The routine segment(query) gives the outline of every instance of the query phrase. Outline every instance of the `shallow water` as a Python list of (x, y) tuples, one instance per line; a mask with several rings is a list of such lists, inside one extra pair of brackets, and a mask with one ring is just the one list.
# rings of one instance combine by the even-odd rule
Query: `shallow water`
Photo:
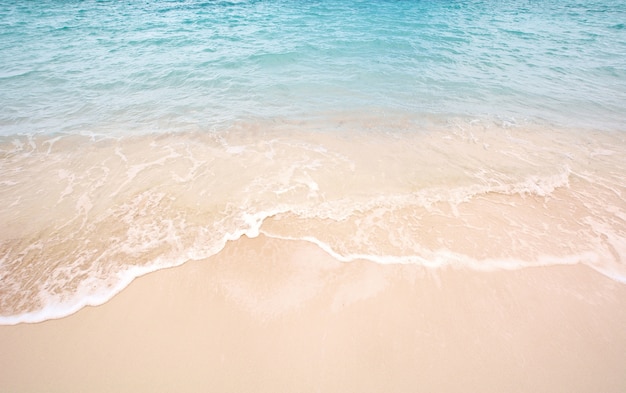
[(130, 3), (105, 1), (16, 3), (3, 1), (0, 5), (1, 134), (44, 132), (101, 133), (122, 134), (203, 129), (245, 118), (326, 116), (329, 111), (343, 110), (379, 113), (383, 117), (389, 110), (424, 114), (483, 115), (609, 128), (623, 127), (626, 96), (626, 5), (625, 1), (494, 2), (484, 1), (328, 1), (311, 3), (287, 0), (278, 2), (256, 1), (178, 1)]
[(229, 240), (256, 235), (311, 241), (341, 261), (365, 259), (380, 263), (405, 263), (487, 270), (584, 263), (615, 281), (626, 283), (626, 133), (626, 38), (624, 2), (547, 2), (536, 4), (513, 2), (321, 2), (317, 3), (245, 1), (228, 3), (184, 1), (135, 3), (67, 2), (0, 4), (0, 223), (0, 323), (33, 322), (67, 315), (88, 304), (102, 304), (140, 274), (217, 254)]

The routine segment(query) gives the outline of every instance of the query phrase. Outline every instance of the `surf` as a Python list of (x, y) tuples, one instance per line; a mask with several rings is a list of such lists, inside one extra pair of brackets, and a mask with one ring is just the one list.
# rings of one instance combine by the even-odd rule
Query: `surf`
[(3, 324), (63, 317), (86, 305), (102, 304), (138, 276), (193, 260), (206, 259), (221, 252), (227, 242), (261, 235), (282, 240), (304, 240), (314, 244), (339, 261), (367, 260), (385, 264), (415, 264), (433, 268), (457, 268), (487, 271), (582, 263), (619, 282), (626, 282), (624, 232), (626, 225), (624, 196), (626, 146), (620, 134), (591, 132), (473, 118), (429, 122), (421, 118), (390, 123), (385, 120), (343, 115), (313, 122), (284, 120), (240, 122), (218, 132), (202, 131), (121, 137), (72, 135), (3, 137), (0, 143), (3, 208), (0, 212), (3, 290), (1, 305)]

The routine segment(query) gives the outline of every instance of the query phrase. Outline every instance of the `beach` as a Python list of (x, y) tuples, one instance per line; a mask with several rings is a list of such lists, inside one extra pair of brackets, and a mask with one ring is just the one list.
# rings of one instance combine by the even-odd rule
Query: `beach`
[(626, 391), (626, 26), (626, 0), (466, 1), (211, 1), (189, 0), (128, 2), (86, 1), (0, 2), (0, 392), (539, 392), (622, 393)]
[(1, 364), (0, 391), (99, 392), (175, 391), (270, 392), (286, 391), (503, 392), (622, 392), (626, 387), (626, 288), (581, 265), (528, 268), (514, 271), (482, 272), (452, 268), (430, 269), (407, 265), (383, 265), (362, 261), (341, 264), (308, 242), (275, 240), (261, 237), (230, 242), (222, 253), (214, 257), (142, 276), (109, 302), (97, 307), (88, 307), (71, 316), (42, 323), (0, 327)]

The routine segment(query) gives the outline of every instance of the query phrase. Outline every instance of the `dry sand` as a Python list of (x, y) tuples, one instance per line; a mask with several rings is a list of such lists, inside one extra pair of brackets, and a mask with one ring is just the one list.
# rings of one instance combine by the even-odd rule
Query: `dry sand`
[(268, 239), (261, 237), (233, 242), (216, 257), (157, 272), (138, 279), (111, 301), (99, 307), (88, 307), (69, 317), (40, 323), (0, 327), (0, 392), (456, 392), (626, 392), (626, 285), (619, 284), (582, 265), (523, 269), (515, 271), (480, 272), (449, 268), (434, 270), (416, 266), (382, 265), (361, 261), (341, 265), (312, 244)]

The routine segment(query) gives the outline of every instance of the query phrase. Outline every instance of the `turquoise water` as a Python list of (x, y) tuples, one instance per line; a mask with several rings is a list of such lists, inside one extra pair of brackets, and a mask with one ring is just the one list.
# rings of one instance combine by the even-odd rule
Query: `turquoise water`
[(484, 116), (547, 121), (560, 124), (606, 128), (622, 128), (626, 106), (626, 1), (344, 1), (337, 0), (314, 2), (288, 1), (155, 1), (133, 2), (84, 1), (0, 2), (0, 130), (1, 134), (72, 132), (130, 132), (175, 131), (197, 127), (208, 128), (246, 118), (325, 116), (333, 111)]
[(426, 269), (455, 268), (487, 271), (583, 264), (623, 286), (626, 279), (626, 1), (317, 1), (76, 1), (0, 2), (0, 324), (41, 321), (68, 315), (87, 305), (103, 304), (141, 274), (214, 256), (243, 236), (308, 241), (343, 263), (361, 259), (383, 264), (418, 264)]

